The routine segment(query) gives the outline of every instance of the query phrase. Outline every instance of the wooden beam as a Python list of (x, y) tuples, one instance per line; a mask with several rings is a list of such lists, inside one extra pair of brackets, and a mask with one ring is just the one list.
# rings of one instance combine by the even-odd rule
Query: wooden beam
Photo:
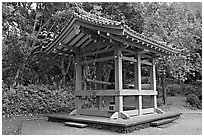
[(74, 46), (77, 42), (77, 41), (81, 39), (85, 34), (81, 32), (76, 38), (69, 43), (70, 46)]
[(134, 57), (130, 57), (122, 56), (122, 58), (121, 56), (122, 60), (124, 60), (132, 62), (137, 62), (137, 61)]
[(79, 40), (77, 44), (73, 46), (75, 47), (76, 47), (76, 48), (80, 46), (86, 41), (90, 38), (88, 37), (90, 36), (86, 35), (80, 40)]
[(136, 54), (136, 52), (129, 49), (123, 49), (123, 51), (134, 55)]
[(126, 119), (130, 119), (130, 117), (126, 112), (125, 114), (123, 110), (121, 113), (120, 111), (121, 118)]
[(157, 95), (158, 94), (157, 91), (149, 90), (143, 90), (139, 91), (135, 89), (123, 89), (119, 91), (119, 95), (125, 96), (132, 95), (138, 95), (136, 96), (140, 95), (138, 96), (149, 95)]
[(146, 109), (142, 109), (142, 114), (147, 114), (154, 113), (154, 108), (148, 108)]
[(102, 62), (110, 60), (113, 60), (114, 58), (114, 56), (108, 56), (110, 57), (106, 57), (94, 59), (86, 61), (86, 60), (80, 62), (81, 65), (85, 65), (98, 62)]
[(63, 47), (67, 49), (67, 50), (71, 50), (75, 53), (78, 53), (78, 49), (74, 47), (68, 46), (68, 47), (62, 43), (61, 43)]
[(93, 39), (90, 39), (86, 41), (80, 48), (83, 48), (87, 46), (92, 42), (93, 42)]
[(79, 56), (82, 57), (83, 57), (97, 54), (109, 52), (114, 50), (113, 46), (112, 48), (105, 49), (101, 50), (97, 50), (92, 52), (85, 53), (85, 55), (83, 54)]
[(86, 81), (91, 83), (98, 84), (111, 85), (113, 84), (111, 82), (101, 81), (97, 80), (93, 79), (95, 80), (90, 79), (86, 79)]
[(139, 51), (137, 52), (141, 54), (147, 53), (151, 52), (150, 51), (146, 49), (143, 49)]
[[(99, 35), (106, 39), (108, 39), (110, 43), (119, 44), (119, 42), (115, 40), (114, 40), (109, 37), (105, 35), (100, 33)], [(108, 34), (109, 34), (109, 33), (108, 32)]]
[(111, 90), (83, 90), (75, 91), (75, 94), (73, 95), (78, 96), (92, 96), (90, 95), (95, 96), (118, 96), (119, 95), (119, 91), (117, 90), (113, 90), (115, 89)]
[(76, 30), (73, 28), (71, 32), (67, 35), (66, 36), (62, 41), (62, 43), (67, 44), (73, 37), (74, 39), (74, 36), (78, 35), (76, 34)]
[(91, 52), (95, 49), (96, 51), (98, 49), (99, 50), (106, 47), (111, 46), (112, 46), (110, 43), (106, 42), (99, 43), (97, 42), (93, 42), (91, 45), (81, 49), (79, 51), (80, 54), (84, 54), (84, 51), (86, 53), (87, 52)]
[(65, 26), (62, 32), (49, 46), (46, 50), (47, 53), (53, 52), (52, 51), (55, 47), (56, 46), (67, 36), (65, 34), (70, 32), (72, 27), (74, 26), (74, 21), (75, 23), (76, 19), (74, 19), (66, 26)]
[[(111, 34), (110, 33), (109, 37), (119, 42), (128, 44), (128, 45), (136, 47), (141, 49), (145, 49), (144, 48), (144, 46), (137, 43), (135, 43), (132, 41), (128, 41), (124, 39), (122, 39)], [(147, 49), (151, 52), (163, 55), (168, 55), (168, 53), (160, 52), (154, 49), (148, 48), (150, 47), (145, 47)]]
[(109, 119), (112, 120), (117, 119), (119, 115), (119, 113), (118, 112), (114, 112), (110, 117)]
[(144, 53), (145, 54), (141, 54), (141, 57), (152, 58), (152, 56), (150, 55), (148, 55)]
[(152, 63), (147, 61), (141, 60), (141, 63), (146, 65), (150, 65), (151, 67)]
[(128, 45), (133, 46), (139, 48), (144, 49), (144, 46), (142, 46), (133, 42), (128, 41), (115, 36), (111, 34), (110, 33), (109, 37), (121, 43), (126, 43)]
[(139, 115), (138, 114), (138, 110), (134, 109), (136, 110), (131, 110), (121, 112), (124, 113), (130, 116), (130, 117), (135, 116)]
[[(137, 39), (139, 40), (147, 43), (147, 46), (148, 44), (150, 48), (150, 45), (154, 45), (158, 50), (158, 48), (162, 49), (162, 52), (156, 51), (156, 50), (154, 51), (158, 54), (169, 55), (165, 52), (164, 54), (163, 50), (170, 52), (169, 53), (173, 51), (174, 50), (170, 49), (167, 47), (162, 46), (162, 47), (154, 42), (153, 42), (149, 40), (147, 40), (141, 37), (136, 36), (136, 38)], [(134, 34), (127, 30), (124, 30), (124, 34), (129, 36), (130, 37), (134, 39), (135, 39), (135, 38), (133, 38), (132, 35), (134, 35)]]
[(78, 114), (82, 115), (93, 116), (97, 116), (106, 117), (110, 117), (110, 113), (109, 115), (108, 111), (103, 111), (93, 110), (89, 109), (91, 110), (86, 109), (82, 109), (78, 111)]

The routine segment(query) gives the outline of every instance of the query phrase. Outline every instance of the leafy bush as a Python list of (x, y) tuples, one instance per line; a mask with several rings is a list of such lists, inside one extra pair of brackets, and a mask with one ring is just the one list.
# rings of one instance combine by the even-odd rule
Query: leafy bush
[(198, 97), (201, 102), (202, 100), (202, 86), (200, 85), (186, 85), (183, 90), (185, 94), (185, 95), (194, 94)]
[(188, 96), (187, 94), (186, 102), (189, 103), (190, 106), (194, 108), (202, 109), (202, 103), (199, 99), (197, 95), (193, 94), (189, 94)]
[(194, 86), (190, 85), (186, 85), (183, 90), (185, 94), (186, 95), (190, 94), (194, 94), (196, 91), (197, 90)]
[(73, 102), (74, 96), (71, 88), (63, 89), (57, 89), (52, 87), (44, 86), (46, 85), (40, 86), (28, 85), (30, 86), (21, 86), (14, 89), (5, 90), (3, 91), (2, 104), (2, 112), (3, 116), (7, 116), (25, 114), (42, 114), (59, 112), (66, 111), (68, 112), (74, 109), (74, 100)]
[(176, 84), (171, 84), (173, 85), (168, 85), (166, 89), (167, 90), (167, 94), (171, 94), (169, 95), (174, 96), (180, 93), (181, 89), (180, 85)]

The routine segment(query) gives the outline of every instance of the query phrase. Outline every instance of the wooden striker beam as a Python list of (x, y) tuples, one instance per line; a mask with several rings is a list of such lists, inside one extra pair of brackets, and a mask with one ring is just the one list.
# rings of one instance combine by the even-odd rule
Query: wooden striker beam
[(86, 79), (86, 81), (94, 84), (101, 84), (108, 85), (112, 85), (112, 83), (111, 82), (101, 81), (97, 80), (93, 79), (95, 80), (90, 79)]

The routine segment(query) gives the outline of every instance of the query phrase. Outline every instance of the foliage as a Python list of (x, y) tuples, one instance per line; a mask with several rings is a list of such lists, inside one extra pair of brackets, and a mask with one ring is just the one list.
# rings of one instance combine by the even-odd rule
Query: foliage
[(80, 7), (89, 12), (93, 14), (99, 15), (104, 17), (110, 19), (123, 22), (124, 23), (130, 27), (132, 29), (138, 32), (138, 33), (142, 33), (143, 29), (143, 23), (144, 19), (143, 19), (141, 10), (142, 4), (138, 2), (99, 2), (84, 2), (86, 3), (81, 3)]
[(173, 85), (168, 85), (167, 88), (167, 94), (170, 94), (172, 96), (178, 95), (181, 91), (181, 89), (180, 85), (176, 84), (171, 84)]
[(14, 89), (5, 90), (3, 91), (2, 104), (2, 115), (8, 117), (14, 115), (27, 114), (42, 114), (53, 113), (57, 112), (66, 111), (68, 112), (74, 109), (74, 101), (73, 103), (74, 96), (72, 92), (73, 88), (59, 89), (57, 88), (53, 86), (54, 87), (44, 86), (46, 85), (38, 86), (31, 85), (27, 86), (21, 86)]
[[(182, 49), (181, 54), (177, 56), (162, 57), (161, 56), (157, 62), (157, 66), (158, 72), (164, 71), (166, 76), (170, 76), (181, 82), (187, 80), (187, 75), (192, 74), (191, 78), (192, 77), (196, 77), (196, 74), (201, 74), (202, 72), (201, 67), (202, 69), (202, 51), (201, 47), (202, 35), (202, 17), (200, 16), (201, 12), (201, 8), (193, 9), (194, 5), (191, 3), (163, 3), (154, 2), (150, 3), (144, 3), (144, 14), (145, 18), (144, 23), (144, 29), (143, 33), (148, 36), (152, 37), (157, 40), (166, 42), (168, 46), (177, 48)], [(196, 4), (199, 5), (199, 3)]]
[(195, 108), (202, 109), (202, 101), (199, 100), (198, 96), (197, 96), (194, 94), (189, 94), (186, 98), (186, 102), (189, 103), (192, 108)]
[[(60, 85), (67, 86), (69, 81), (73, 85), (74, 73), (74, 56), (68, 53), (68, 56), (62, 55), (57, 55), (53, 53), (48, 55), (44, 53), (32, 54), (35, 50), (44, 48), (57, 37), (64, 27), (70, 21), (72, 14), (76, 8), (80, 8), (88, 12), (110, 19), (120, 21), (128, 26), (137, 32), (153, 38), (159, 41), (163, 41), (170, 47), (175, 47), (182, 50), (180, 55), (176, 56), (163, 57), (159, 57), (156, 64), (158, 82), (162, 76), (163, 81), (166, 77), (183, 82), (185, 81), (190, 82), (195, 81), (202, 78), (202, 27), (202, 14), (200, 6), (201, 3), (149, 2), (84, 2), (74, 3), (50, 2), (4, 2), (2, 5), (2, 79), (8, 88), (19, 85), (37, 84)], [(7, 91), (9, 92), (16, 92), (14, 95), (18, 94), (17, 89)], [(127, 71), (127, 76), (131, 76), (130, 71)], [(173, 94), (177, 91), (173, 89), (172, 94)], [(94, 77), (93, 73), (90, 77)], [(142, 71), (147, 71), (143, 69)]]
[[(64, 77), (68, 74), (69, 65), (72, 60), (67, 57), (64, 59), (61, 59), (65, 57), (60, 57), (53, 59), (52, 58), (45, 60), (49, 57), (42, 58), (42, 55), (33, 57), (32, 54), (35, 49), (39, 48), (43, 48), (47, 46), (49, 42), (53, 41), (53, 39), (57, 36), (59, 32), (65, 25), (70, 19), (73, 11), (72, 8), (72, 4), (67, 3), (63, 3), (29, 2), (8, 2), (2, 4), (2, 12), (3, 40), (2, 48), (3, 56), (2, 62), (3, 66), (3, 79), (8, 86), (15, 85), (24, 83), (28, 84), (29, 83), (35, 84), (39, 82), (50, 84), (50, 79), (55, 79), (55, 77)], [(61, 72), (57, 74), (55, 72), (55, 76), (50, 76), (50, 73), (46, 73), (45, 71), (56, 71), (58, 68)], [(38, 67), (39, 64), (45, 67), (42, 69)], [(61, 60), (64, 60), (63, 64)]]
[(198, 97), (201, 102), (202, 100), (202, 90), (201, 85), (186, 85), (183, 89), (183, 91), (185, 95), (194, 94)]
[(137, 32), (153, 38), (157, 40), (166, 42), (169, 46), (173, 46), (183, 50), (179, 56), (173, 57), (171, 56), (166, 58), (160, 57), (156, 65), (158, 72), (165, 71), (166, 77), (172, 77), (177, 80), (187, 80), (191, 81), (201, 78), (201, 68), (202, 51), (201, 47), (202, 39), (202, 15), (199, 8), (194, 8), (196, 4), (191, 3), (141, 2), (92, 2), (66, 3), (44, 2), (4, 2), (2, 5), (2, 33), (3, 39), (2, 46), (2, 65), (3, 75), (2, 77), (5, 83), (10, 86), (13, 85), (26, 83), (27, 84), (40, 84), (38, 83), (50, 84), (57, 83), (65, 85), (69, 82), (73, 83), (74, 73), (74, 61), (72, 55), (66, 56), (53, 55), (47, 56), (42, 54), (31, 56), (33, 50), (46, 47), (60, 32), (67, 22), (71, 19), (72, 13), (78, 7), (88, 12), (110, 19), (121, 21)]
[(185, 86), (183, 90), (185, 94), (186, 95), (195, 93), (197, 91), (195, 87), (191, 85), (186, 85), (188, 86)]

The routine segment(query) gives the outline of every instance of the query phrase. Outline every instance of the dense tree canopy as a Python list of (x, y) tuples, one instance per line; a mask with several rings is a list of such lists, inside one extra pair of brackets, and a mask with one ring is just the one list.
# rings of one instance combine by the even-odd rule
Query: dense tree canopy
[(3, 80), (8, 86), (19, 84), (49, 84), (60, 83), (65, 85), (69, 82), (72, 83), (74, 76), (74, 62), (73, 55), (66, 56), (60, 55), (48, 55), (44, 53), (32, 54), (33, 49), (46, 47), (48, 43), (52, 41), (59, 33), (60, 31), (70, 19), (73, 12), (78, 8), (80, 8), (88, 12), (114, 20), (120, 21), (126, 24), (134, 30), (147, 36), (153, 37), (154, 39), (165, 42), (177, 48), (182, 49), (181, 55), (177, 56), (164, 58), (162, 57), (158, 59), (157, 66), (158, 72), (165, 71), (168, 77), (174, 78), (177, 80), (192, 79), (197, 80), (202, 72), (202, 15), (200, 3), (160, 3), (154, 2), (146, 3), (130, 2), (126, 3), (124, 2), (120, 3), (114, 2), (109, 3), (105, 2), (89, 3), (90, 2), (82, 3), (64, 3), (42, 2), (6, 2), (8, 3), (2, 3), (2, 56), (3, 54), (2, 63)]

